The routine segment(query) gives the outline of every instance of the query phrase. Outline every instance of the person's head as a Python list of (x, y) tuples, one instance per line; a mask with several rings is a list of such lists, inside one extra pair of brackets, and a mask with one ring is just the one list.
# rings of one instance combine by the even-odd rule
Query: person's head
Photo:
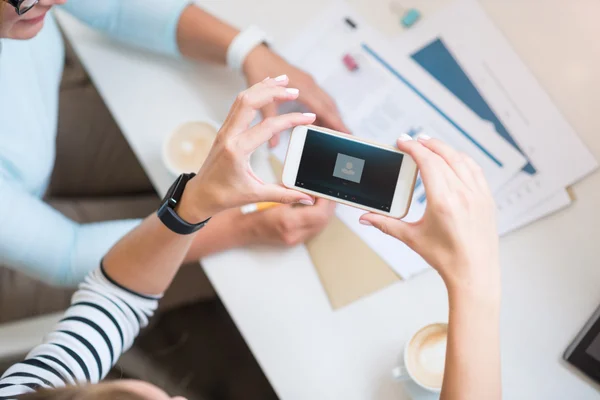
[[(0, 38), (6, 38), (23, 40), (35, 37), (40, 31), (44, 24), (44, 20), (48, 11), (55, 5), (65, 4), (67, 0), (40, 0), (32, 8), (19, 16), (11, 0), (0, 0)], [(32, 0), (25, 0), (25, 2), (32, 1), (32, 5), (36, 2)]]
[(53, 389), (46, 389), (35, 392), (22, 395), (17, 398), (20, 400), (122, 400), (186, 400), (181, 397), (170, 397), (164, 391), (153, 385), (147, 382), (135, 380), (120, 380), (116, 381), (106, 381), (99, 384), (82, 386), (68, 386), (63, 388)]

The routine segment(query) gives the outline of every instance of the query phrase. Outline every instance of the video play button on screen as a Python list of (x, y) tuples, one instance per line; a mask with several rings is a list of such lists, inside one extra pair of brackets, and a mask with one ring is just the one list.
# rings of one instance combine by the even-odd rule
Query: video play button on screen
[(333, 176), (347, 180), (357, 183), (360, 183), (365, 161), (361, 159), (354, 157), (349, 156), (341, 153), (338, 153), (334, 169)]

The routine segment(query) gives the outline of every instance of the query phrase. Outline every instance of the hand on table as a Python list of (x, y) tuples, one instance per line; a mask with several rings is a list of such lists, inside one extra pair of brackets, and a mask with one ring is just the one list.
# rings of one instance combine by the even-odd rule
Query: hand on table
[(371, 213), (361, 216), (361, 223), (374, 226), (387, 234), (396, 237), (422, 256), (429, 264), (439, 272), (448, 287), (469, 287), (498, 289), (499, 283), (498, 238), (496, 227), (495, 205), (491, 193), (481, 169), (471, 158), (457, 152), (441, 141), (424, 137), (414, 142), (407, 135), (398, 140), (398, 148), (413, 157), (419, 168), (427, 194), (427, 207), (423, 218), (418, 222), (410, 223)]
[[(290, 85), (300, 90), (299, 102), (308, 107), (310, 111), (317, 114), (317, 123), (328, 128), (349, 133), (349, 129), (344, 124), (334, 101), (324, 90), (319, 87), (311, 76), (290, 64), (267, 47), (263, 45), (254, 49), (246, 59), (243, 68), (248, 85), (252, 85), (259, 82), (267, 76), (274, 77), (286, 74), (289, 78)], [(277, 115), (277, 102), (265, 105), (261, 110), (264, 118), (272, 117)], [(269, 142), (270, 147), (276, 146), (279, 141), (279, 134), (272, 136)]]
[(288, 80), (266, 79), (239, 94), (219, 132), (206, 160), (196, 176), (187, 185), (178, 208), (181, 216), (192, 223), (201, 221), (224, 210), (246, 204), (263, 201), (270, 201), (282, 203), (301, 203), (311, 205), (315, 202), (311, 196), (273, 184), (264, 184), (254, 173), (250, 165), (250, 156), (257, 148), (282, 131), (301, 125), (313, 123), (315, 119), (315, 114), (293, 113), (266, 118), (259, 124), (250, 128), (251, 123), (260, 109), (277, 101), (286, 101), (295, 100), (298, 96), (298, 89), (287, 89)]
[(307, 241), (321, 232), (332, 218), (335, 208), (335, 203), (322, 199), (318, 199), (313, 207), (287, 205), (277, 206), (261, 212), (257, 212), (244, 216), (242, 221), (244, 240), (245, 245), (260, 245), (293, 246)]
[(186, 258), (187, 261), (196, 261), (207, 256), (235, 248), (258, 245), (279, 246), (283, 247), (292, 246), (305, 242), (320, 233), (332, 218), (336, 204), (319, 198), (314, 206), (282, 205), (262, 211), (244, 215), (239, 208), (230, 209), (215, 215), (207, 226), (199, 231)]

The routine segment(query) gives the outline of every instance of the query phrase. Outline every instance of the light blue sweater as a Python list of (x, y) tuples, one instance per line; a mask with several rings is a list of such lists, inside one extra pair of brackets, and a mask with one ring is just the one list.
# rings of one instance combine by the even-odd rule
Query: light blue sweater
[[(58, 91), (63, 68), (64, 48), (57, 25), (52, 15), (48, 15), (43, 29), (36, 38), (26, 41), (2, 40), (0, 55), (0, 263), (51, 283), (61, 285), (74, 285), (82, 281), (89, 272), (98, 266), (102, 256), (126, 233), (138, 224), (138, 219), (88, 224), (78, 224), (53, 209), (41, 199), (47, 187), (54, 163), (58, 110)], [(177, 56), (176, 27), (181, 13), (190, 0), (70, 0), (63, 8), (84, 22), (119, 40), (165, 54)]]

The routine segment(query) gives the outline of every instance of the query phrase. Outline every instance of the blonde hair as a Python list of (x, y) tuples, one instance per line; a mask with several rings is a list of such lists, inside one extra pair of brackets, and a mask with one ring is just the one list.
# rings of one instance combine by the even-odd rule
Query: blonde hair
[(101, 384), (99, 385), (73, 386), (69, 386), (56, 389), (42, 389), (33, 393), (24, 394), (17, 397), (18, 400), (147, 400), (146, 398), (122, 388), (116, 387), (112, 385), (105, 385)]

